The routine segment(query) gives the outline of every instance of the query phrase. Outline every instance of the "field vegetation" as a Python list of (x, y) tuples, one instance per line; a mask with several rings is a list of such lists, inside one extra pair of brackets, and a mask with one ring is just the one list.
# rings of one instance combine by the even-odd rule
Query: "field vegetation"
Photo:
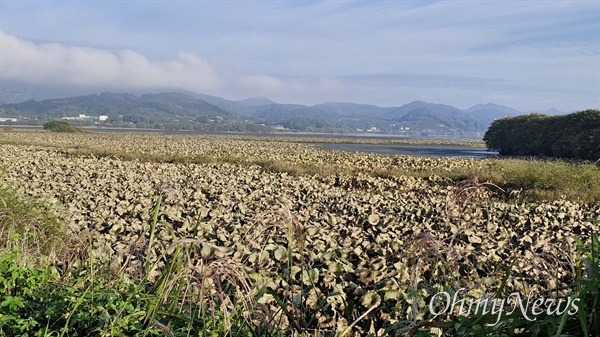
[[(0, 202), (0, 288), (5, 299), (0, 304), (0, 331), (6, 335), (66, 336), (97, 335), (211, 336), (216, 335), (255, 336), (319, 335), (326, 336), (453, 335), (540, 335), (596, 335), (600, 332), (597, 221), (600, 216), (600, 170), (591, 162), (542, 161), (531, 159), (476, 159), (426, 158), (326, 151), (311, 143), (334, 140), (283, 138), (92, 133), (78, 134), (0, 131), (0, 165), (3, 169)], [(468, 297), (501, 296), (516, 292), (551, 298), (580, 297), (578, 315), (543, 315), (533, 322), (516, 315), (508, 316), (495, 326), (485, 325), (497, 317), (484, 314), (466, 316), (451, 312), (435, 317), (428, 308), (429, 300), (440, 291), (454, 292), (466, 287)]]

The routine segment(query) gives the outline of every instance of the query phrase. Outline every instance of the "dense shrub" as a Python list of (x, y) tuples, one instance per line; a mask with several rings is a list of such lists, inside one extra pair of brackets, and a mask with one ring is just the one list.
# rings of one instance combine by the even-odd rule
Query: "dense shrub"
[(73, 133), (82, 132), (82, 130), (73, 126), (67, 122), (63, 121), (55, 120), (48, 122), (43, 125), (44, 130), (47, 130), (53, 132), (64, 132)]
[(598, 160), (600, 156), (600, 110), (586, 110), (566, 115), (554, 116), (549, 116), (541, 114), (533, 114), (499, 119), (494, 121), (484, 136), (484, 140), (488, 148), (499, 151), (500, 155), (531, 155)]

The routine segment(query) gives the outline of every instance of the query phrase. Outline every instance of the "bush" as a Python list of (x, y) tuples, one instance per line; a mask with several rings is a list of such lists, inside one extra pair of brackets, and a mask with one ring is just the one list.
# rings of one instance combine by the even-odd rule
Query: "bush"
[(82, 132), (82, 130), (73, 126), (67, 122), (63, 121), (55, 120), (48, 122), (43, 125), (44, 130), (47, 130), (53, 132), (64, 132), (73, 133)]

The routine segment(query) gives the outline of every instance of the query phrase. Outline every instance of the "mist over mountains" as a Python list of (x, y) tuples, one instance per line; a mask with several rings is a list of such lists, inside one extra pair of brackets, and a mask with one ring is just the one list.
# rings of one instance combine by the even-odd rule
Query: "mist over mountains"
[[(311, 106), (296, 104), (280, 104), (263, 97), (257, 97), (241, 100), (229, 100), (219, 97), (180, 90), (169, 92), (160, 89), (125, 93), (97, 92), (103, 88), (89, 88), (76, 90), (58, 87), (45, 90), (23, 85), (3, 85), (0, 95), (0, 123), (37, 124), (53, 119), (68, 119), (82, 125), (91, 124), (120, 127), (152, 128), (172, 130), (196, 130), (264, 132), (283, 130), (314, 132), (364, 132), (406, 135), (477, 135), (483, 133), (495, 119), (529, 113), (493, 103), (479, 104), (464, 110), (448, 105), (416, 101), (397, 107), (381, 107), (374, 105), (334, 102), (328, 102)], [(559, 110), (539, 111), (546, 114), (560, 114)]]

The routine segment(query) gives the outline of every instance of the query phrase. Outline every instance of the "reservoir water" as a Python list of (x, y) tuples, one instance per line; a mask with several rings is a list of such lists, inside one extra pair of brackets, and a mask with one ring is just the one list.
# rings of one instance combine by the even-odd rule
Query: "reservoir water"
[(331, 143), (319, 143), (318, 145), (327, 150), (334, 150), (354, 152), (365, 152), (392, 155), (408, 155), (413, 156), (436, 157), (474, 158), (485, 158), (499, 155), (494, 151), (489, 151), (485, 148), (476, 148), (468, 147), (435, 145), (430, 146), (424, 145), (420, 146), (412, 145), (373, 144)]

